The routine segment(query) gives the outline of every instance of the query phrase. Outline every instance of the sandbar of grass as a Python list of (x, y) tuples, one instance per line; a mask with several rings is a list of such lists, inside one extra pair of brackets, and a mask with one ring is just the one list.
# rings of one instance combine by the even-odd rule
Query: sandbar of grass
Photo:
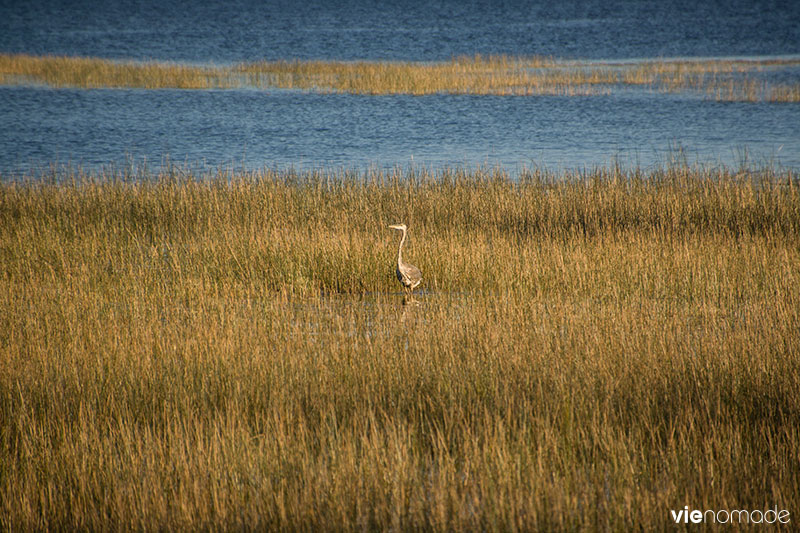
[[(793, 174), (680, 168), (640, 172), (613, 168), (555, 176), (537, 170), (512, 181), (501, 169), (348, 173), (263, 171), (186, 176), (168, 170), (134, 182), (110, 173), (0, 183), (0, 528), (7, 530), (58, 529), (196, 530), (201, 529), (506, 531), (673, 530), (670, 509), (783, 509), (800, 510), (800, 190)], [(405, 305), (393, 272), (398, 237), (386, 225), (402, 221), (411, 227), (405, 258), (421, 267), (425, 279), (416, 305)]]

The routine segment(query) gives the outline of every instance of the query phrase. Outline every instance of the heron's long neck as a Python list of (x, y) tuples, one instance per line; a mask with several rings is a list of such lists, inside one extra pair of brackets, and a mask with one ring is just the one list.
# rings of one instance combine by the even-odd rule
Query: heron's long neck
[(406, 230), (403, 230), (402, 237), (399, 245), (398, 252), (398, 264), (399, 266), (402, 262), (402, 248), (406, 238)]

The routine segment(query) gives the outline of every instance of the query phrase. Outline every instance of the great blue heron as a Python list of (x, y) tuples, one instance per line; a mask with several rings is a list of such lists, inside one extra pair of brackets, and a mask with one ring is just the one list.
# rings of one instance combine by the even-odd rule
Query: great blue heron
[(422, 282), (422, 275), (420, 271), (416, 266), (404, 262), (402, 258), (402, 250), (407, 234), (407, 227), (405, 224), (389, 225), (390, 228), (402, 231), (402, 237), (399, 245), (398, 252), (396, 275), (398, 279), (404, 287), (405, 291), (409, 294)]

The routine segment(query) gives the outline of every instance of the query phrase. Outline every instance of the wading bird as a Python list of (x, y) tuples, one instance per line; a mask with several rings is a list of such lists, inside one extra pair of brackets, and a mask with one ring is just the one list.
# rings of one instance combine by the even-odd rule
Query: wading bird
[(402, 237), (399, 245), (398, 252), (396, 275), (398, 279), (403, 285), (406, 292), (410, 295), (414, 288), (415, 288), (422, 282), (422, 275), (420, 271), (416, 266), (404, 262), (402, 258), (402, 248), (407, 236), (407, 227), (405, 224), (389, 225), (390, 228), (402, 231)]

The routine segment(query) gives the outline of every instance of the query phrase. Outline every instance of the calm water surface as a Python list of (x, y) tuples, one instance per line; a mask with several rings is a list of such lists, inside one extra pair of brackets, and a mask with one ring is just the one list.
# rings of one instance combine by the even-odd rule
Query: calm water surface
[[(675, 148), (683, 148), (691, 163), (739, 165), (744, 160), (800, 169), (800, 104), (716, 103), (685, 94), (664, 94), (636, 90), (589, 97), (407, 96), (323, 95), (292, 91), (224, 90), (202, 91), (158, 90), (78, 90), (27, 87), (0, 87), (0, 171), (5, 178), (55, 163), (93, 168), (133, 160), (156, 166), (165, 159), (208, 167), (346, 168), (501, 164), (513, 172), (521, 167), (580, 168), (619, 162), (646, 167), (664, 163)], [(400, 2), (372, 5), (362, 2), (155, 2), (0, 2), (0, 52), (44, 53), (224, 64), (239, 61), (287, 58), (439, 60), (462, 54), (537, 54), (594, 59), (678, 57), (780, 57), (800, 55), (800, 2), (563, 2)], [(785, 82), (797, 82), (800, 75), (790, 72)]]
[(0, 41), (1, 51), (227, 63), (245, 60), (289, 58), (439, 60), (461, 55), (500, 53), (598, 59), (650, 57), (800, 54), (800, 3), (793, 1), (736, 0), (699, 2), (690, 0), (472, 1), (399, 0), (392, 2), (365, 2), (361, 0), (265, 0), (138, 0), (134, 2), (123, 0), (1, 0)]

